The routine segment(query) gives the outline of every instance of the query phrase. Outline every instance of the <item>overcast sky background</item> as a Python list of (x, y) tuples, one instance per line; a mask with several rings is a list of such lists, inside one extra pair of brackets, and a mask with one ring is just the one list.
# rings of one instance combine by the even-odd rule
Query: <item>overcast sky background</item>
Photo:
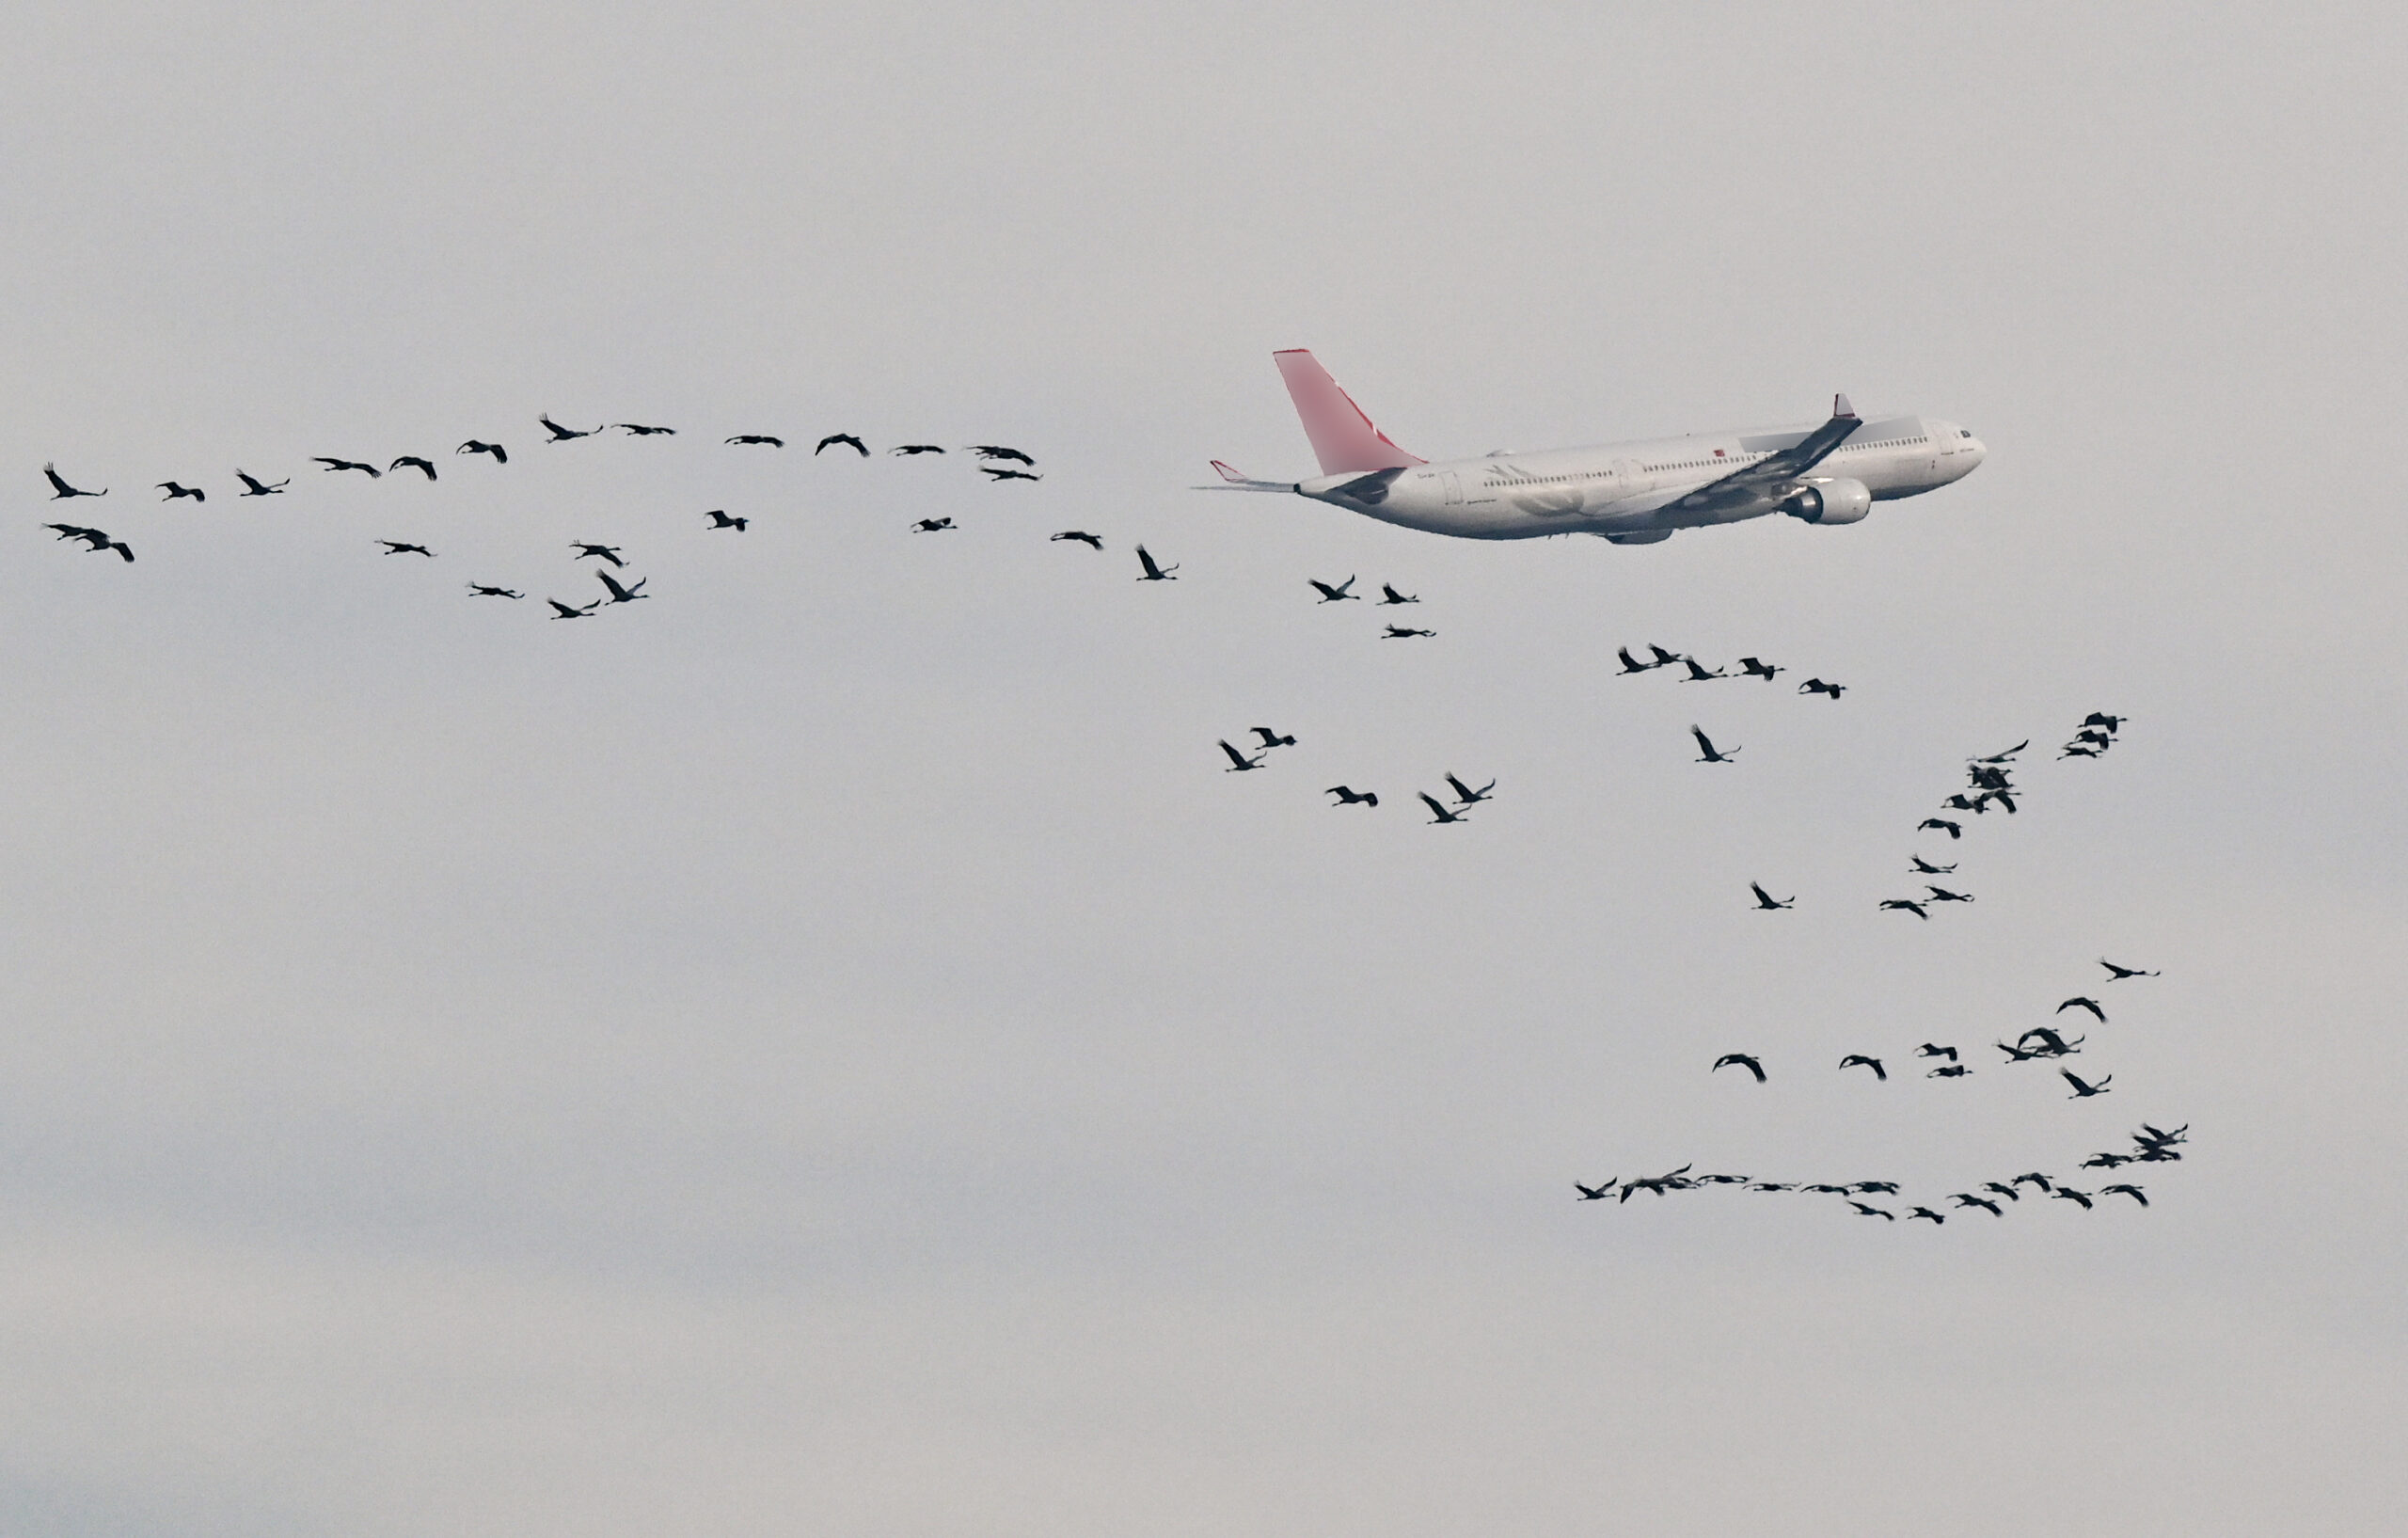
[[(2401, 622), (2402, 24), (2394, 12), (1738, 8), (1615, 18), (1575, 8), (578, 7), (74, 4), (16, 13), (0, 265), (9, 313), (0, 567), (0, 1527), (18, 1534), (2376, 1533), (2408, 1526), (2403, 1332)], [(1774, 518), (1643, 547), (1438, 540), (1298, 500), (1191, 493), (1212, 455), (1279, 478), (1314, 468), (1267, 353), (1310, 345), (1398, 442), (1430, 457), (1817, 419), (1830, 397), (1964, 420), (1990, 448), (1972, 480), (1834, 530)], [(2141, 1120), (2193, 1125), (2188, 1159), (2146, 1170), (2151, 1199), (1886, 1225), (1813, 1197), (1716, 1192), (1584, 1207), (1570, 1182), (1674, 1167), (1904, 1183), (1912, 1201), (2119, 1146)], [(1024, 445), (1046, 479), (989, 486), (965, 463), (725, 448), (731, 433)], [(2097, 1101), (1988, 1049), (2081, 991), (2108, 1003), (2079, 1066), (2115, 1079)], [(1916, 838), (1969, 756), (2029, 737), (2021, 814)], [(599, 595), (570, 539), (618, 543), (654, 598), (561, 629), (534, 600)], [(1615, 645), (1787, 665), (1777, 686), (1613, 676)], [(1383, 642), (1368, 605), (1314, 606), (1307, 576), (1415, 591), (1433, 641)], [(1973, 906), (1885, 914), (1912, 850), (1957, 861)], [(1426, 827), (1412, 796), (1451, 770), (1500, 787), (1465, 827)], [(1299, 737), (1259, 775), (1225, 775), (1213, 742), (1261, 721)], [(538, 415), (660, 422), (680, 436), (543, 444)], [(321, 474), (309, 455), (435, 457), (442, 480)], [(2050, 756), (2089, 710), (2131, 718), (2104, 761)], [(133, 565), (51, 541), (58, 515), (127, 538)], [(1929, 1082), (1907, 1054), (1925, 1039), (1965, 1047), (1973, 1076)], [(1690, 721), (1745, 748), (1731, 769), (1691, 763)], [(293, 483), (281, 499), (236, 500), (235, 467)], [(109, 498), (51, 506), (42, 462)], [(1769, 1085), (1706, 1069), (1731, 1050), (1763, 1056)], [(1832, 1070), (1852, 1050), (1890, 1059), (1887, 1086)], [(1338, 782), (1379, 791), (1376, 812), (1325, 807)], [(2165, 975), (2100, 987), (2102, 953)], [(1137, 585), (1134, 541), (1181, 570)]]

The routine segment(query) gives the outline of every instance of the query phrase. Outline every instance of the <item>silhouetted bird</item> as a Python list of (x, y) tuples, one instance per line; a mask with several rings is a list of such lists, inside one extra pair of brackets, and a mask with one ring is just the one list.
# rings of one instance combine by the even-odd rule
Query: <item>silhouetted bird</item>
[(2122, 723), (2130, 718), (2093, 712), (2085, 717), (2082, 724), (2086, 727), (2093, 726), (2102, 727), (2110, 733), (2119, 731)]
[(1090, 532), (1073, 530), (1057, 532), (1049, 537), (1054, 542), (1073, 541), (1085, 544), (1099, 551), (1103, 548), (1103, 543), (1101, 537)]
[(2061, 752), (2060, 758), (2067, 758), (2080, 756), (2099, 756), (2098, 752), (2094, 749), (2077, 744), (2069, 744)]
[(673, 428), (631, 423), (620, 423), (612, 425), (628, 432), (632, 436), (674, 436), (676, 430)]
[(2053, 1191), (2050, 1177), (2036, 1171), (2022, 1174), (2013, 1178), (2013, 1183), (2018, 1186), (2027, 1183), (2033, 1184), (2044, 1192)]
[(1307, 583), (1321, 594), (1320, 603), (1352, 600), (1360, 601), (1349, 590), (1356, 579), (1351, 575), (1347, 579), (1335, 585), (1309, 579)]
[(514, 600), (523, 598), (524, 595), (518, 592), (496, 586), (469, 583), (468, 588), (473, 595), (500, 597)]
[(1666, 666), (1675, 661), (1686, 660), (1685, 657), (1681, 654), (1672, 653), (1658, 645), (1650, 643), (1649, 650), (1656, 659), (1656, 666)]
[(1865, 1181), (1856, 1182), (1849, 1188), (1860, 1194), (1882, 1194), (1896, 1195), (1899, 1189), (1896, 1183), (1884, 1181)]
[(1926, 1058), (1944, 1058), (1952, 1062), (1958, 1061), (1958, 1050), (1951, 1046), (1945, 1046), (1925, 1042), (1915, 1048), (1915, 1055)]
[(1618, 649), (1618, 657), (1622, 664), (1620, 672), (1626, 674), (1640, 674), (1663, 665), (1658, 662), (1640, 662), (1626, 646)]
[(1799, 686), (1798, 693), (1819, 693), (1827, 695), (1835, 701), (1841, 697), (1847, 686), (1827, 682), (1818, 678), (1811, 678)]
[(749, 527), (749, 517), (731, 516), (723, 510), (708, 510), (705, 515), (711, 521), (710, 528), (715, 530), (731, 529), (744, 532)]
[(2000, 790), (1991, 790), (1984, 792), (1975, 798), (1974, 809), (1977, 814), (1986, 811), (1988, 804), (1995, 801), (2010, 816), (2017, 814), (2019, 809), (2017, 803), (2009, 793)]
[(1999, 764), (2012, 761), (2019, 753), (2029, 746), (2029, 738), (2007, 750), (1973, 760), (1975, 762), (1988, 764)]
[(2040, 1052), (2023, 1049), (2019, 1045), (2012, 1046), (2001, 1041), (1993, 1044), (2008, 1055), (2010, 1062), (2019, 1062), (2029, 1061), (2047, 1054)]
[(361, 471), (372, 478), (381, 478), (383, 471), (370, 464), (323, 456), (313, 456), (315, 462), (320, 463), (328, 472), (342, 471)]
[(2073, 1200), (2087, 1210), (2094, 1208), (2090, 1195), (2067, 1186), (2060, 1186), (2050, 1192), (2053, 1198)]
[(1928, 913), (1922, 902), (1907, 899), (1884, 899), (1879, 902), (1878, 908), (1885, 911), (1904, 911), (1913, 912), (1918, 918), (1927, 920)]
[(897, 446), (890, 450), (890, 453), (898, 456), (918, 456), (930, 453), (943, 454), (946, 452), (943, 447), (931, 444), (907, 444)]
[(1787, 670), (1782, 667), (1766, 662), (1754, 657), (1745, 657), (1740, 659), (1740, 665), (1744, 674), (1770, 681), (1779, 674)]
[(976, 468), (995, 482), (1017, 481), (1038, 482), (1044, 477), (1038, 472), (982, 465)]
[(554, 598), (547, 600), (555, 610), (557, 619), (572, 619), (591, 616), (604, 600), (597, 599), (583, 606), (573, 606)]
[(650, 595), (641, 591), (649, 579), (640, 579), (630, 586), (623, 585), (608, 571), (597, 568), (594, 573), (609, 592), (610, 604), (617, 605), (646, 598)]
[(1909, 1214), (1909, 1220), (1928, 1219), (1937, 1225), (1943, 1224), (1945, 1220), (1941, 1214), (1926, 1207), (1915, 1205)]
[(1751, 1183), (1749, 1189), (1757, 1192), (1785, 1192), (1798, 1190), (1798, 1182), (1755, 1181)]
[(1708, 670), (1692, 658), (1684, 658), (1683, 661), (1689, 675), (1681, 681), (1706, 681), (1729, 677), (1727, 673), (1721, 669)]
[(2087, 1010), (2101, 1023), (2106, 1023), (2106, 1018), (2099, 1002), (2086, 996), (2077, 996), (2067, 1000), (2059, 1005), (2054, 1012), (2062, 1014), (2067, 1008), (2080, 1007)]
[(2147, 971), (2123, 967), (2102, 958), (2099, 963), (2111, 973), (2110, 980), (2121, 980), (2136, 977), (2152, 977), (2162, 975), (2157, 971)]
[(1742, 750), (1736, 746), (1726, 751), (1718, 749), (1701, 728), (1693, 724), (1690, 730), (1703, 755), (1695, 762), (1707, 763), (1732, 763), (1736, 753)]
[(1493, 799), (1493, 792), (1497, 783), (1494, 778), (1484, 785), (1477, 789), (1467, 786), (1464, 781), (1450, 773), (1443, 776), (1455, 793), (1455, 799), (1459, 803), (1466, 806)]
[(244, 482), (247, 489), (239, 495), (247, 496), (260, 496), (282, 493), (289, 484), (289, 479), (272, 484), (265, 484), (237, 468), (236, 477)]
[(981, 459), (1009, 461), (1033, 468), (1035, 462), (1032, 457), (1016, 449), (1006, 446), (987, 444), (971, 446), (973, 451)]
[(1985, 810), (1984, 804), (1961, 793), (1957, 793), (1949, 797), (1942, 804), (1945, 809), (1968, 812), (1979, 815)]
[(1433, 823), (1449, 824), (1464, 821), (1467, 814), (1467, 809), (1463, 811), (1451, 811), (1426, 792), (1422, 792), (1418, 795), (1433, 813)]
[(730, 445), (751, 445), (782, 448), (785, 446), (784, 439), (774, 436), (759, 434), (744, 434), (728, 437), (723, 441)]
[(539, 418), (540, 422), (551, 436), (550, 441), (559, 442), (592, 436), (600, 430), (573, 430), (557, 423), (546, 414)]
[(571, 547), (579, 552), (576, 559), (597, 557), (614, 566), (624, 566), (625, 563), (621, 558), (619, 547), (594, 544), (573, 542)]
[(1295, 745), (1296, 739), (1292, 735), (1282, 735), (1267, 727), (1258, 726), (1250, 729), (1259, 737), (1259, 746), (1265, 750), (1279, 747)]
[(1142, 581), (1154, 581), (1177, 579), (1173, 575), (1179, 568), (1177, 563), (1167, 567), (1159, 565), (1141, 544), (1134, 548), (1144, 572), (1138, 579)]
[(1886, 1070), (1880, 1059), (1861, 1054), (1851, 1054), (1842, 1059), (1839, 1065), (1841, 1071), (1851, 1066), (1862, 1066), (1872, 1069), (1879, 1082), (1886, 1082)]
[(869, 452), (859, 437), (850, 434), (839, 433), (830, 435), (819, 441), (814, 452), (815, 458), (821, 452), (833, 445), (843, 444), (851, 447), (863, 457), (868, 457)]
[(1943, 874), (1952, 873), (1958, 867), (1955, 863), (1945, 865), (1935, 864), (1927, 862), (1919, 856), (1913, 856), (1911, 860), (1911, 871), (1920, 874)]
[(419, 456), (405, 455), (397, 458), (388, 467), (388, 470), (397, 470), (404, 467), (419, 468), (430, 482), (438, 479), (436, 468), (429, 460)]
[(1750, 884), (1759, 909), (1766, 911), (1786, 910), (1794, 907), (1795, 897), (1786, 900), (1775, 899), (1757, 882), (1751, 881)]
[(1886, 1220), (1895, 1221), (1894, 1213), (1851, 1199), (1848, 1203), (1859, 1214), (1880, 1217)]
[(1419, 602), (1418, 595), (1408, 595), (1401, 594), (1390, 584), (1383, 583), (1382, 588), (1383, 596), (1378, 606), (1390, 606), (1415, 604)]
[(1225, 739), (1220, 739), (1219, 746), (1231, 761), (1230, 766), (1225, 772), (1240, 772), (1258, 769), (1262, 767), (1262, 759), (1268, 753), (1266, 749), (1249, 755), (1243, 753)]
[[(2054, 1057), (2071, 1054), (2086, 1040), (2086, 1037), (2079, 1037), (2068, 1041), (2050, 1027), (2035, 1027), (2021, 1034), (2018, 1039), (2018, 1047), (2029, 1050), (2036, 1055)], [(2040, 1040), (2040, 1046), (2033, 1049), (2030, 1044), (2036, 1037)]]
[(100, 530), (55, 524), (45, 526), (59, 531), (59, 539), (75, 539), (83, 541), (90, 551), (97, 553), (116, 551), (124, 562), (131, 563), (135, 559), (129, 546)]
[(2132, 1184), (2120, 1182), (2100, 1187), (2098, 1195), (2119, 1194), (2128, 1196), (2142, 1207), (2147, 1207), (2149, 1203), (2142, 1189)]
[(162, 500), (187, 499), (205, 501), (206, 496), (204, 489), (184, 487), (172, 481), (167, 483), (157, 484), (159, 489), (165, 490), (167, 494)]
[(1975, 900), (1971, 895), (1960, 894), (1926, 883), (1927, 902), (1942, 902), (1967, 903)]
[(2098, 1152), (2082, 1162), (2082, 1168), (2114, 1168), (2135, 1161), (2133, 1156), (2111, 1152)]
[(434, 551), (420, 545), (379, 539), (376, 543), (384, 547), (384, 553), (390, 555), (408, 553), (414, 553), (433, 559)]
[(1997, 1202), (1968, 1193), (1955, 1193), (1949, 1197), (1961, 1207), (1977, 1208), (1988, 1211), (1994, 1216), (2003, 1216), (2003, 1209)]
[(1737, 1066), (1747, 1069), (1759, 1084), (1766, 1083), (1766, 1077), (1761, 1063), (1754, 1057), (1746, 1054), (1734, 1053), (1723, 1055), (1715, 1062), (1713, 1071), (1727, 1066)]
[(2108, 1086), (2112, 1082), (2112, 1073), (2094, 1084), (2086, 1083), (2069, 1070), (2060, 1068), (2061, 1076), (2075, 1089), (2070, 1099), (2089, 1098), (2108, 1092)]
[(1926, 1077), (1943, 1077), (1956, 1078), (1969, 1075), (1971, 1071), (1970, 1067), (1953, 1063), (1934, 1068), (1927, 1073)]
[(507, 450), (502, 445), (471, 439), (465, 442), (455, 449), (455, 454), (480, 453), (489, 455), (499, 464), (507, 464)]
[(957, 527), (950, 516), (919, 519), (911, 527), (914, 531), (929, 532), (953, 531)]
[(54, 465), (46, 463), (43, 468), (43, 473), (54, 488), (54, 495), (50, 499), (63, 499), (81, 497), (97, 497), (108, 495), (107, 487), (98, 492), (86, 491), (73, 486), (63, 479), (55, 470)]
[(1918, 831), (1925, 829), (1935, 829), (1946, 832), (1952, 840), (1961, 838), (1961, 826), (1956, 822), (1937, 818), (1928, 818), (1918, 825)]
[(1616, 1180), (1610, 1179), (1596, 1187), (1592, 1187), (1574, 1182), (1576, 1191), (1579, 1193), (1576, 1200), (1605, 1200), (1611, 1193), (1612, 1188), (1616, 1183)]
[(2013, 1184), (1991, 1181), (1983, 1183), (1983, 1189), (2004, 1197), (2007, 1199), (2020, 1201), (2020, 1190)]
[(1850, 1188), (1846, 1186), (1823, 1183), (1809, 1183), (1798, 1188), (1805, 1194), (1837, 1194), (1845, 1196), (1848, 1195)]
[(1327, 788), (1326, 793), (1339, 797), (1336, 805), (1365, 804), (1375, 808), (1378, 804), (1378, 796), (1372, 792), (1356, 792), (1345, 785)]
[(1434, 638), (1434, 630), (1424, 628), (1417, 628), (1387, 625), (1385, 629), (1382, 639)]
[(2096, 729), (2085, 729), (2075, 733), (2073, 741), (2086, 742), (2102, 752), (2113, 746), (2113, 738), (2111, 735)]

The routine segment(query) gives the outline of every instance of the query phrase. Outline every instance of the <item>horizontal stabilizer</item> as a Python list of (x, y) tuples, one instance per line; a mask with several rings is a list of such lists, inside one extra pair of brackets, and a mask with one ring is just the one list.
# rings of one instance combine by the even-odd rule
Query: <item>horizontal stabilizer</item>
[(1418, 465), (1426, 461), (1399, 448), (1379, 430), (1307, 349), (1276, 351), (1274, 356), (1324, 474), (1357, 473)]

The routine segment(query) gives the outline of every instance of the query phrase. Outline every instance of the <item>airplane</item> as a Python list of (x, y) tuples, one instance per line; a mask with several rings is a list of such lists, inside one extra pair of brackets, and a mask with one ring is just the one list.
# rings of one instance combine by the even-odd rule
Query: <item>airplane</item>
[(1514, 539), (1587, 532), (1619, 545), (1657, 544), (1680, 529), (1734, 523), (1780, 512), (1817, 526), (1861, 522), (1875, 502), (1920, 495), (1961, 480), (1986, 458), (1985, 444), (1957, 423), (1911, 414), (1863, 421), (1842, 393), (1821, 426), (1764, 428), (1431, 462), (1404, 451), (1380, 431), (1307, 349), (1273, 354), (1323, 473), (1294, 483), (1257, 480), (1214, 460), (1222, 489), (1297, 494), (1398, 526), (1463, 538)]

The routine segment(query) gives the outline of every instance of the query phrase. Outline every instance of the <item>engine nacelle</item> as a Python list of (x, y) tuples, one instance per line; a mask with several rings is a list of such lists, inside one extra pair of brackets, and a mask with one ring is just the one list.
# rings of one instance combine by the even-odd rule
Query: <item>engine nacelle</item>
[(1863, 520), (1870, 512), (1872, 501), (1870, 490), (1862, 482), (1851, 479), (1837, 478), (1812, 483), (1780, 504), (1780, 511), (1806, 522), (1820, 525), (1849, 524)]

